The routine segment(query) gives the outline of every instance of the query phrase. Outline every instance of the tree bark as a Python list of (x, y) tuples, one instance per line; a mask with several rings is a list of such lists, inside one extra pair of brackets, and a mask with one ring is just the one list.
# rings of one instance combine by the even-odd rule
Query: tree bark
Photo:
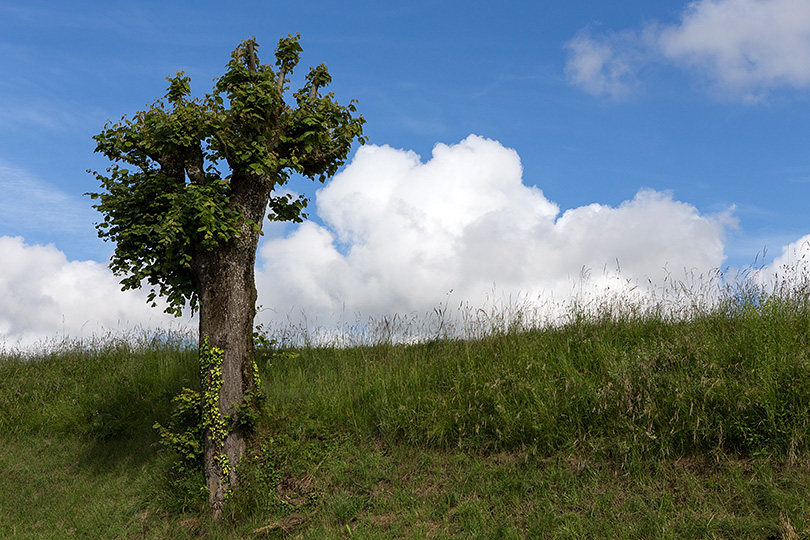
[[(201, 355), (213, 350), (222, 351), (221, 380), (218, 403), (220, 416), (225, 419), (227, 428), (224, 440), (218, 440), (210, 427), (205, 430), (204, 463), (206, 482), (209, 492), (209, 500), (215, 520), (221, 515), (227, 493), (238, 485), (237, 467), (245, 451), (245, 432), (238, 422), (238, 408), (244, 401), (245, 392), (251, 387), (254, 360), (253, 329), (256, 301), (254, 270), (257, 236), (249, 232), (246, 236), (233, 238), (226, 249), (200, 254), (196, 266), (199, 279), (200, 319), (199, 326)], [(222, 463), (227, 463), (227, 470), (223, 470)], [(224, 453), (225, 459), (217, 456)]]

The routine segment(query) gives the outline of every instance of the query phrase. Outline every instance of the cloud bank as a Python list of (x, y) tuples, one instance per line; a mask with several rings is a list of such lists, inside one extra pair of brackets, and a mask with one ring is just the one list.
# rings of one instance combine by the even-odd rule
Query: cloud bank
[(672, 194), (645, 190), (617, 207), (594, 204), (563, 212), (537, 188), (524, 184), (518, 154), (495, 141), (472, 135), (455, 145), (436, 144), (431, 159), (423, 163), (417, 154), (384, 146), (368, 145), (359, 149), (351, 163), (316, 195), (316, 212), (322, 223), (305, 222), (285, 236), (269, 238), (260, 246), (257, 279), (264, 323), (289, 317), (296, 322), (303, 313), (311, 324), (331, 326), (358, 313), (370, 317), (426, 313), (449, 299), (479, 307), (497, 295), (554, 298), (566, 298), (588, 270), (605, 278), (660, 281), (672, 270), (707, 271), (723, 264), (725, 231), (736, 223), (730, 214), (702, 215), (692, 205), (674, 200)]
[(0, 348), (28, 347), (38, 342), (68, 337), (78, 338), (101, 334), (129, 332), (134, 328), (178, 327), (182, 322), (162, 313), (162, 309), (152, 309), (145, 302), (146, 294), (141, 291), (122, 293), (117, 279), (105, 265), (92, 261), (68, 261), (65, 254), (52, 245), (26, 245), (21, 237), (1, 236), (0, 241), (0, 253), (3, 263), (0, 267)]
[[(369, 144), (359, 149), (348, 166), (316, 194), (315, 220), (286, 228), (269, 226), (259, 249), (256, 277), (262, 311), (256, 320), (272, 328), (306, 322), (308, 329), (337, 328), (364, 318), (422, 317), (443, 305), (493, 306), (503, 299), (563, 302), (587, 288), (593, 298), (608, 291), (639, 296), (683, 275), (709, 274), (723, 264), (725, 234), (736, 222), (730, 212), (707, 216), (669, 193), (642, 189), (633, 198), (614, 207), (595, 203), (562, 212), (541, 190), (524, 182), (518, 154), (495, 141), (472, 135), (455, 145), (437, 144), (427, 162), (413, 152)], [(69, 260), (55, 246), (27, 245), (20, 237), (0, 237), (0, 347), (26, 346), (44, 338), (124, 331), (136, 326), (147, 328), (197, 324), (187, 319), (176, 320), (147, 305), (144, 291), (121, 293), (118, 280), (103, 263)], [(802, 265), (810, 255), (810, 235), (791, 245), (760, 276), (765, 280), (778, 274), (785, 265)]]
[(571, 82), (591, 94), (616, 98), (625, 96), (638, 84), (637, 73), (647, 65), (656, 61), (684, 67), (697, 73), (711, 84), (713, 92), (732, 98), (758, 102), (770, 91), (779, 88), (805, 89), (810, 85), (810, 3), (803, 0), (696, 0), (687, 5), (677, 24), (650, 23), (642, 29), (595, 35), (589, 30), (582, 31), (565, 45), (568, 53), (566, 73)]

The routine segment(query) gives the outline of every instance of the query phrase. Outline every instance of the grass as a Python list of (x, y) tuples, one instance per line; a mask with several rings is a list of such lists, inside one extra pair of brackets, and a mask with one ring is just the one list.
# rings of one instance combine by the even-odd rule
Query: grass
[(169, 422), (172, 395), (196, 384), (196, 351), (185, 341), (164, 336), (61, 343), (30, 356), (6, 351), (0, 364), (0, 538), (302, 538), (775, 538), (810, 538), (810, 294), (801, 283), (768, 291), (745, 284), (727, 289), (713, 301), (677, 313), (657, 307), (638, 309), (632, 302), (599, 304), (595, 310), (572, 309), (565, 324), (535, 328), (514, 318), (462, 340), (440, 335), (423, 343), (397, 344), (388, 324), (382, 338), (349, 347), (310, 346), (261, 348), (258, 361), (267, 397), (267, 415), (257, 429), (241, 467), (242, 481), (220, 523), (208, 521), (200, 478), (173, 472), (174, 456), (160, 445), (152, 424)]

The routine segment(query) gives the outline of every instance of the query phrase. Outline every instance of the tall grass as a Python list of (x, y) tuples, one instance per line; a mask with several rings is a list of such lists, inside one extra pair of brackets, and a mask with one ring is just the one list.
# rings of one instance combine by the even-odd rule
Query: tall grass
[(44, 430), (60, 433), (81, 433), (94, 438), (113, 438), (120, 435), (139, 436), (145, 425), (151, 426), (156, 416), (166, 416), (171, 398), (181, 387), (197, 385), (196, 349), (190, 346), (185, 336), (160, 333), (125, 336), (105, 336), (82, 340), (65, 340), (51, 343), (39, 352), (14, 352), (0, 359), (0, 430), (6, 433), (33, 433)]
[(166, 493), (170, 462), (159, 454), (153, 422), (168, 420), (171, 398), (183, 387), (197, 384), (196, 351), (189, 347), (185, 337), (166, 334), (142, 334), (130, 336), (109, 336), (83, 340), (64, 340), (43, 345), (39, 351), (18, 351), (0, 355), (0, 538), (132, 538), (144, 531), (149, 513), (147, 500), (172, 500)]
[(330, 331), (297, 327), (269, 335), (257, 354), (269, 413), (256, 431), (242, 466), (242, 487), (234, 494), (224, 523), (208, 522), (199, 478), (182, 478), (171, 472), (173, 457), (160, 447), (153, 423), (170, 421), (171, 398), (184, 387), (197, 387), (196, 347), (185, 337), (166, 334), (53, 343), (33, 353), (0, 353), (0, 536), (11, 538), (242, 538), (252, 536), (316, 538), (541, 538), (545, 537), (792, 538), (810, 533), (810, 452), (810, 289), (804, 276), (796, 273), (767, 282), (754, 270), (731, 279), (717, 273), (642, 293), (626, 282), (599, 296), (580, 295), (551, 317), (522, 298), (479, 309), (438, 307), (428, 318), (394, 317)]
[(286, 349), (287, 355), (266, 351), (268, 390), (276, 419), (300, 415), (365, 436), (434, 447), (488, 452), (527, 447), (546, 456), (559, 450), (581, 448), (607, 456), (627, 458), (631, 454), (668, 456), (701, 453), (714, 450), (791, 456), (806, 450), (810, 416), (810, 301), (806, 281), (789, 287), (783, 282), (765, 287), (748, 274), (743, 281), (727, 282), (717, 280), (698, 292), (681, 284), (652, 304), (647, 296), (608, 295), (590, 305), (574, 304), (563, 322), (538, 328), (520, 310), (493, 315), (479, 311), (463, 317), (466, 339), (436, 338), (428, 342), (405, 345), (393, 338), (409, 333), (390, 328), (397, 319), (383, 321), (376, 343), (350, 347), (328, 346)]

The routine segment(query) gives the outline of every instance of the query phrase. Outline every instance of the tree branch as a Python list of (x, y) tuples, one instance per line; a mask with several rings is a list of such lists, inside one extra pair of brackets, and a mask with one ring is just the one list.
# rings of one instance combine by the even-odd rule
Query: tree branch
[(247, 43), (248, 68), (251, 73), (255, 73), (257, 70), (256, 62), (256, 58), (254, 50), (254, 44), (252, 40)]
[(164, 154), (146, 154), (160, 165), (161, 171), (165, 175), (177, 181), (181, 184), (184, 183), (184, 173), (183, 160), (178, 156), (177, 152), (168, 152)]
[(309, 92), (308, 97), (308, 99), (312, 99), (317, 96), (316, 95), (318, 90), (319, 85), (317, 81), (314, 81), (312, 85)]
[(222, 152), (231, 169), (233, 169), (235, 165), (228, 151), (228, 148), (224, 140), (218, 131), (214, 131), (213, 135), (221, 146)]
[(190, 181), (195, 184), (202, 185), (206, 184), (206, 177), (204, 167), (204, 156), (200, 145), (188, 148), (184, 157), (184, 167)]
[(283, 87), (285, 83), (286, 71), (284, 67), (285, 66), (281, 66), (278, 77), (277, 82), (277, 90), (280, 97), (283, 92)]

